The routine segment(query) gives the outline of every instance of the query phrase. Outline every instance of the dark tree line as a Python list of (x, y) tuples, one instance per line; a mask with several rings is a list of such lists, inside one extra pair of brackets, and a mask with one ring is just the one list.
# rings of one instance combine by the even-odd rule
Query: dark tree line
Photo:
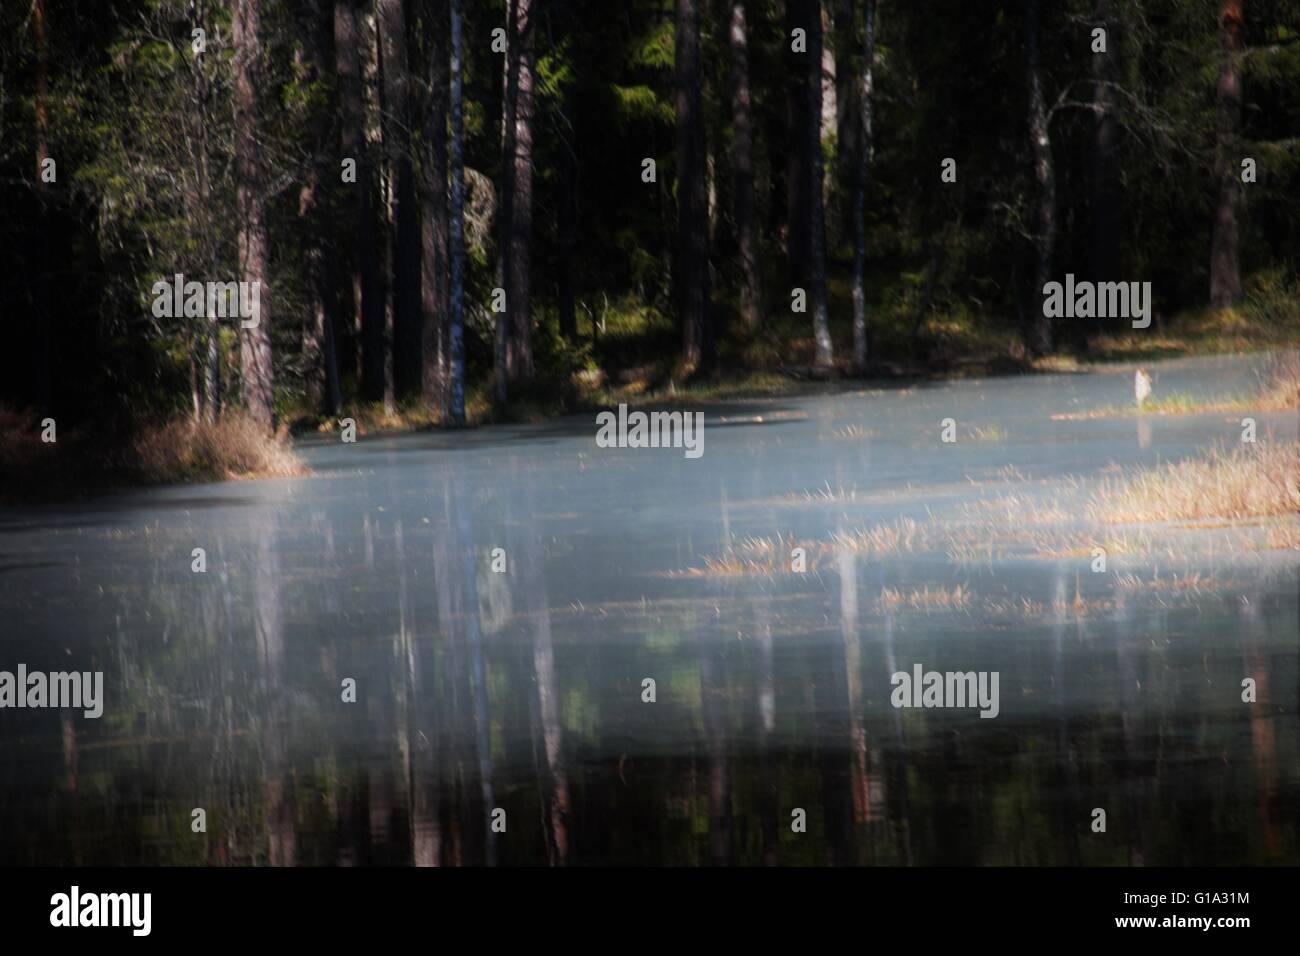
[[(1050, 322), (1038, 305), (1041, 286), (1068, 271), (1100, 280), (1153, 281), (1160, 311), (1237, 307), (1256, 289), (1273, 290), (1293, 318), (1300, 214), (1300, 10), (1287, 0), (930, 0), (911, 4), (874, 0), (183, 0), (15, 0), (0, 14), (0, 174), (8, 212), (0, 228), (0, 290), (13, 333), (0, 384), (5, 403), (85, 417), (181, 410), (212, 420), (234, 399), (262, 424), (365, 406), (430, 409), (439, 421), (464, 422), (468, 403), (567, 393), (579, 372), (609, 376), (654, 364), (668, 380), (789, 364), (864, 376), (902, 355), (938, 362), (943, 342), (925, 338), (929, 318), (1019, 336), (1030, 355), (1083, 346), (1095, 331)], [(177, 273), (202, 280), (262, 283), (260, 324), (150, 316), (150, 286)]]

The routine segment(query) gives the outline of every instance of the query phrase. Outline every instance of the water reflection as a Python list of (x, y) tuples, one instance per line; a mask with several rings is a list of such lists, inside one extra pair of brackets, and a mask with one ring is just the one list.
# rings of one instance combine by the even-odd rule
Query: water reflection
[[(1300, 755), (1296, 715), (1298, 621), (1294, 566), (1239, 568), (1239, 579), (1185, 599), (1165, 587), (1133, 588), (1068, 559), (958, 567), (940, 557), (880, 554), (847, 546), (848, 533), (876, 503), (816, 499), (791, 511), (779, 493), (813, 487), (813, 473), (846, 490), (869, 472), (917, 481), (917, 445), (901, 454), (883, 441), (846, 446), (835, 467), (804, 468), (795, 426), (748, 444), (720, 434), (713, 453), (737, 456), (707, 472), (658, 458), (653, 482), (629, 459), (568, 457), (560, 446), (437, 454), (370, 451), (359, 473), (236, 489), (247, 501), (119, 514), (108, 522), (45, 532), (33, 568), (0, 575), (5, 663), (104, 669), (107, 705), (101, 721), (30, 709), (0, 714), (0, 862), (53, 864), (484, 865), (682, 864), (687, 865), (1168, 864), (1292, 863), (1300, 852)], [(917, 663), (946, 670), (998, 670), (1002, 689), (1000, 717), (982, 721), (974, 711), (891, 708), (889, 675)], [(670, 575), (751, 535), (785, 532), (839, 542), (809, 574)], [(908, 608), (881, 597), (934, 582), (971, 587), (999, 603), (967, 609)], [(206, 547), (209, 572), (191, 573), (189, 552)], [(1116, 424), (1115, 445), (1132, 448), (1131, 424)], [(1107, 833), (1091, 831), (1094, 807), (1107, 809)], [(1240, 701), (1244, 677), (1256, 681), (1257, 704)], [(658, 685), (654, 704), (640, 699), (645, 677)], [(833, 424), (812, 415), (808, 427), (834, 434)], [(792, 830), (794, 810), (806, 812), (806, 833)], [(206, 810), (206, 831), (193, 830), (194, 809)]]

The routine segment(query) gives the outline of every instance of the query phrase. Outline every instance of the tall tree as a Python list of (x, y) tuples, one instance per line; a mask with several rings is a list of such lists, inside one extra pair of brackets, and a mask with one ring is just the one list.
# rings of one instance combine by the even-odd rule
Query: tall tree
[(1028, 120), (1037, 190), (1037, 219), (1034, 237), (1036, 264), (1036, 283), (1032, 300), (1036, 305), (1031, 315), (1030, 348), (1035, 354), (1044, 355), (1052, 349), (1052, 323), (1042, 307), (1042, 295), (1045, 285), (1050, 281), (1057, 226), (1056, 213), (1056, 184), (1048, 115), (1043, 92), (1040, 64), (1040, 33), (1039, 0), (1026, 0), (1025, 9), (1027, 83), (1029, 91), (1028, 106)]
[[(322, 408), (327, 415), (337, 415), (342, 403), (337, 352), (337, 324), (332, 247), (325, 239), (327, 231), (321, 219), (324, 208), (324, 181), (328, 167), (324, 146), (328, 125), (328, 116), (323, 104), (313, 104), (310, 126), (314, 147), (299, 196), (299, 216), (303, 221), (308, 239), (305, 254), (310, 290), (312, 316), (310, 336), (321, 361)], [(305, 65), (309, 84), (318, 84), (328, 75), (329, 47), (332, 37), (333, 13), (324, 0), (305, 0), (300, 10)]]
[[(192, 61), (193, 94), (189, 128), (186, 140), (190, 155), (188, 177), (193, 187), (187, 191), (190, 201), (186, 214), (193, 227), (203, 236), (204, 262), (210, 273), (215, 274), (220, 267), (221, 230), (213, 218), (221, 214), (214, 199), (213, 144), (211, 105), (212, 84), (205, 68), (205, 52), (195, 52)], [(221, 367), (220, 320), (217, 315), (209, 315), (202, 339), (206, 346), (203, 355), (203, 386), (200, 412), (210, 422), (216, 421), (221, 412)], [(189, 0), (189, 11), (191, 23), (207, 22), (208, 8), (204, 0)]]
[(36, 127), (36, 186), (38, 209), (42, 220), (39, 235), (37, 284), (39, 300), (35, 386), (37, 405), (42, 412), (51, 411), (50, 324), (55, 319), (51, 305), (50, 257), (49, 246), (50, 221), (48, 189), (45, 180), (45, 164), (50, 157), (49, 144), (49, 111), (48, 107), (49, 61), (45, 21), (45, 0), (34, 0), (31, 20), (33, 37), (37, 56), (34, 104)]
[(1118, 62), (1120, 50), (1116, 33), (1117, 23), (1111, 8), (1111, 0), (1097, 0), (1093, 19), (1095, 26), (1105, 29), (1106, 51), (1092, 54), (1093, 100), (1094, 124), (1092, 134), (1090, 162), (1090, 180), (1091, 196), (1088, 241), (1089, 270), (1094, 281), (1118, 281), (1120, 268), (1120, 177), (1118, 152), (1120, 127), (1115, 111), (1115, 91), (1119, 76)]
[(1235, 149), (1240, 121), (1242, 92), (1240, 63), (1242, 46), (1243, 0), (1220, 0), (1218, 22), (1221, 53), (1220, 71), (1217, 94), (1217, 113), (1215, 167), (1218, 195), (1211, 247), (1210, 270), (1210, 304), (1217, 309), (1229, 307), (1241, 300), (1241, 288), (1237, 213), (1240, 191)]
[(424, 365), (423, 385), (426, 402), (445, 410), (448, 356), (449, 303), (448, 272), (448, 154), (447, 131), (449, 55), (447, 39), (447, 0), (435, 0), (430, 4), (427, 54), (429, 77), (429, 100), (426, 107), (423, 210), (421, 220), (423, 238), (422, 251), (423, 359)]
[(675, 67), (675, 102), (678, 180), (677, 267), (677, 292), (683, 332), (683, 359), (688, 366), (706, 364), (711, 360), (712, 337), (710, 328), (708, 282), (708, 237), (705, 146), (701, 98), (700, 53), (700, 0), (676, 0)]
[(856, 58), (854, 54), (861, 37), (855, 28), (857, 0), (834, 0), (833, 10), (835, 66), (836, 141), (834, 182), (839, 184), (841, 201), (832, 207), (836, 224), (833, 235), (847, 237), (852, 226), (857, 170), (861, 162), (860, 103), (861, 69), (855, 70)]
[(244, 402), (251, 417), (268, 430), (273, 424), (273, 375), (270, 330), (268, 275), (268, 243), (261, 149), (259, 141), (260, 115), (259, 93), (262, 83), (260, 24), (260, 0), (234, 0), (232, 31), (235, 53), (234, 99), (236, 199), (239, 219), (238, 256), (242, 281), (260, 285), (260, 315), (256, 324), (245, 329), (241, 322), (241, 383)]
[(876, 23), (876, 0), (865, 0), (864, 23), (864, 48), (859, 91), (853, 98), (859, 107), (858, 121), (854, 136), (861, 149), (854, 168), (853, 228), (854, 234), (853, 284), (852, 288), (854, 345), (853, 369), (856, 374), (863, 375), (866, 369), (869, 342), (866, 309), (865, 281), (866, 239), (866, 197), (873, 151), (872, 107), (873, 103), (873, 69)]
[[(820, 137), (808, 131), (819, 127), (820, 105), (809, 114), (810, 82), (818, 86), (818, 104), (821, 86), (811, 78), (820, 77), (820, 54), (809, 67), (808, 59), (812, 54), (808, 46), (809, 25), (813, 0), (785, 0), (786, 20), (785, 43), (787, 70), (785, 86), (787, 147), (785, 176), (787, 191), (787, 249), (791, 281), (799, 287), (807, 284), (812, 230), (810, 185), (812, 174), (811, 137)], [(795, 50), (795, 30), (802, 31), (802, 49)]]
[(556, 111), (555, 125), (560, 154), (559, 208), (557, 212), (558, 254), (557, 272), (559, 324), (560, 334), (572, 342), (576, 337), (577, 279), (575, 261), (578, 238), (578, 147), (575, 130), (570, 119), (574, 114), (573, 84), (569, 84), (565, 90), (563, 110)]
[(826, 238), (824, 206), (824, 168), (821, 141), (823, 58), (822, 0), (813, 0), (808, 19), (808, 60), (810, 72), (808, 83), (808, 116), (806, 130), (806, 148), (812, 159), (809, 170), (808, 193), (810, 197), (809, 298), (812, 310), (815, 345), (815, 364), (821, 367), (830, 367), (833, 363), (833, 348), (829, 330), (826, 273)]
[(734, 210), (741, 272), (740, 311), (745, 327), (752, 332), (759, 327), (761, 319), (761, 285), (755, 212), (753, 111), (750, 80), (745, 0), (732, 0), (729, 35), (731, 55), (731, 102), (734, 134), (733, 153), (733, 176)]
[(356, 193), (356, 218), (351, 231), (355, 238), (353, 282), (354, 320), (361, 342), (360, 394), (364, 401), (379, 402), (385, 398), (385, 310), (379, 247), (375, 219), (375, 180), (366, 139), (361, 47), (357, 0), (335, 0), (335, 38), (341, 112), (341, 150), (345, 160), (355, 160), (357, 180), (350, 186)]
[(383, 116), (384, 149), (392, 183), (392, 216), (393, 386), (395, 398), (406, 401), (420, 394), (422, 389), (421, 235), (411, 152), (410, 75), (408, 61), (406, 18), (403, 0), (376, 0), (379, 39), (382, 54), (385, 110)]
[(465, 422), (464, 389), (464, 192), (464, 152), (461, 0), (449, 0), (451, 48), (450, 73), (451, 151), (450, 156), (451, 189), (450, 230), (449, 240), (451, 249), (449, 355), (449, 423), (455, 426), (463, 426)]
[(533, 132), (535, 69), (533, 0), (508, 0), (507, 56), (503, 110), (503, 155), (501, 209), (500, 270), (507, 306), (497, 319), (497, 397), (500, 402), (507, 398), (508, 385), (530, 382), (533, 374), (531, 339), (531, 294), (530, 287), (531, 251)]

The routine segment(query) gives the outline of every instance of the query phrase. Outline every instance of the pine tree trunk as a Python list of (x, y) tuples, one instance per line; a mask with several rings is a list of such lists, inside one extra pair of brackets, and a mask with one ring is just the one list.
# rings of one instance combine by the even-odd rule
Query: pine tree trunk
[(745, 328), (752, 333), (760, 327), (762, 310), (758, 242), (755, 223), (755, 204), (753, 138), (753, 116), (748, 57), (748, 33), (744, 0), (732, 0), (729, 37), (732, 60), (732, 118), (734, 131), (733, 162), (735, 218), (741, 272), (740, 311)]
[(824, 174), (821, 144), (823, 35), (820, 0), (815, 0), (808, 21), (808, 40), (810, 72), (808, 94), (808, 149), (812, 157), (809, 186), (811, 212), (810, 275), (809, 299), (813, 315), (816, 366), (828, 368), (833, 365), (833, 348), (829, 330), (826, 275), (826, 237), (824, 207)]
[(862, 161), (861, 146), (861, 72), (854, 70), (854, 51), (860, 35), (854, 30), (856, 0), (836, 0), (834, 11), (835, 43), (836, 127), (836, 164), (835, 181), (839, 184), (840, 200), (835, 206), (836, 227), (832, 231), (833, 236), (847, 239), (852, 228), (855, 204), (856, 175)]
[(1038, 305), (1031, 318), (1033, 323), (1028, 343), (1032, 352), (1040, 356), (1052, 351), (1052, 322), (1041, 307), (1044, 286), (1050, 281), (1057, 226), (1056, 219), (1055, 175), (1048, 119), (1042, 87), (1039, 57), (1040, 43), (1039, 0), (1026, 0), (1026, 14), (1027, 81), (1029, 88), (1028, 116), (1034, 169), (1038, 187), (1037, 206), (1037, 225), (1034, 242), (1036, 258), (1036, 285), (1033, 299)]
[[(323, 205), (324, 177), (328, 174), (324, 152), (317, 152), (307, 169), (305, 181), (299, 195), (299, 216), (303, 220), (308, 241), (305, 254), (311, 294), (313, 351), (319, 355), (322, 409), (328, 415), (336, 415), (342, 405), (336, 349), (336, 304), (332, 282), (334, 271), (330, 247), (323, 238), (327, 233), (320, 219)], [(332, 28), (332, 13), (323, 0), (304, 0), (301, 25), (309, 82), (319, 82), (328, 72), (328, 51)], [(328, 125), (328, 115), (318, 107), (311, 119), (312, 141), (323, 145)]]
[[(577, 146), (572, 133), (559, 130), (556, 135), (560, 145), (560, 174), (559, 207), (557, 216), (558, 248), (558, 301), (560, 334), (567, 340), (575, 341), (577, 337), (577, 283), (575, 259), (578, 237), (578, 171)], [(565, 115), (571, 116), (573, 112), (571, 103), (566, 101)]]
[(430, 100), (426, 107), (426, 145), (422, 232), (423, 379), (424, 396), (427, 403), (445, 412), (447, 399), (449, 304), (448, 273), (448, 159), (447, 130), (449, 55), (444, 29), (447, 23), (446, 0), (434, 0), (431, 21), (433, 26), (429, 59)]
[(361, 397), (368, 402), (381, 402), (385, 396), (385, 352), (384, 333), (385, 309), (375, 216), (375, 179), (364, 132), (364, 104), (360, 46), (361, 38), (358, 26), (356, 0), (337, 0), (335, 7), (335, 34), (342, 116), (341, 145), (343, 157), (356, 161), (356, 182), (346, 186), (356, 192), (356, 209), (353, 286), (355, 324), (361, 347)]
[(854, 98), (859, 107), (858, 123), (854, 135), (861, 146), (854, 172), (853, 228), (854, 238), (853, 288), (854, 372), (858, 375), (865, 374), (869, 349), (865, 289), (866, 234), (865, 208), (873, 149), (872, 108), (873, 102), (873, 68), (876, 22), (876, 0), (865, 0), (864, 27), (864, 56), (858, 93)]
[(677, 290), (683, 330), (683, 361), (691, 367), (706, 364), (711, 359), (708, 308), (708, 234), (704, 136), (701, 96), (699, 25), (700, 19), (699, 0), (676, 0), (675, 75), (675, 105), (677, 132), (678, 178)]
[(1220, 0), (1219, 22), (1222, 62), (1217, 94), (1218, 102), (1215, 172), (1219, 192), (1212, 238), (1210, 269), (1210, 305), (1215, 308), (1227, 308), (1239, 302), (1242, 294), (1240, 274), (1237, 211), (1240, 194), (1239, 175), (1235, 150), (1241, 111), (1241, 82), (1240, 67), (1241, 33), (1243, 19), (1242, 0)]
[(449, 240), (451, 249), (450, 305), (451, 317), (449, 333), (450, 424), (462, 427), (465, 423), (464, 368), (464, 194), (462, 36), (461, 0), (450, 0), (451, 61), (450, 68), (451, 154), (451, 215)]
[[(786, 113), (788, 141), (792, 146), (786, 150), (787, 226), (787, 252), (791, 284), (805, 288), (809, 281), (812, 203), (810, 189), (813, 159), (810, 147), (814, 135), (808, 131), (817, 129), (820, 110), (809, 114), (810, 77), (819, 75), (820, 65), (808, 66), (808, 58), (813, 56), (810, 39), (812, 0), (786, 0), (786, 30), (783, 40), (786, 62), (790, 64), (786, 84)], [(791, 32), (796, 28), (804, 29), (809, 36), (808, 49), (802, 53), (791, 52)]]
[(402, 0), (377, 0), (377, 18), (382, 55), (386, 109), (383, 116), (383, 134), (386, 157), (392, 175), (393, 205), (392, 259), (393, 341), (393, 391), (397, 400), (409, 400), (422, 392), (421, 234), (411, 155), (411, 132), (410, 90), (405, 11)]
[(268, 275), (268, 239), (263, 190), (263, 175), (258, 127), (260, 118), (258, 98), (261, 80), (260, 0), (235, 0), (232, 21), (232, 30), (235, 54), (234, 117), (236, 198), (239, 218), (238, 253), (242, 281), (260, 284), (260, 317), (255, 327), (241, 328), (241, 384), (244, 403), (250, 416), (268, 430), (273, 427), (274, 410), (269, 308), (271, 299), (266, 283)]
[(531, 242), (533, 105), (534, 77), (534, 21), (531, 0), (509, 0), (505, 86), (503, 105), (503, 141), (500, 256), (499, 270), (506, 297), (506, 309), (497, 316), (497, 401), (505, 403), (511, 385), (529, 382), (532, 376), (530, 272)]
[(54, 319), (50, 275), (51, 259), (48, 239), (51, 229), (48, 190), (43, 178), (45, 162), (49, 155), (48, 133), (49, 129), (48, 94), (49, 59), (45, 25), (45, 0), (34, 0), (31, 17), (33, 37), (37, 55), (34, 106), (36, 125), (36, 190), (42, 223), (39, 233), (37, 292), (40, 313), (37, 317), (37, 324), (34, 381), (37, 405), (41, 412), (51, 412), (52, 394), (50, 352), (50, 326)]
[(1118, 79), (1119, 38), (1116, 33), (1117, 24), (1112, 16), (1110, 0), (1097, 0), (1093, 22), (1106, 30), (1107, 53), (1093, 53), (1092, 72), (1094, 83), (1095, 124), (1093, 130), (1091, 156), (1091, 186), (1092, 196), (1088, 247), (1091, 278), (1095, 281), (1118, 281), (1120, 268), (1120, 179), (1118, 155), (1119, 124), (1115, 114), (1113, 85)]

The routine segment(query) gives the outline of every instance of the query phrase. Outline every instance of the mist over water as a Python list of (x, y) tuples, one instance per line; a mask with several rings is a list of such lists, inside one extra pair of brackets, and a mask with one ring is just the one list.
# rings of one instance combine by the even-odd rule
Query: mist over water
[[(1239, 549), (1223, 528), (1166, 528), (1154, 554), (1110, 554), (1107, 573), (1092, 573), (1089, 554), (1025, 543), (1090, 529), (1081, 503), (1101, 477), (1239, 441), (1241, 414), (1051, 419), (1055, 415), (1132, 404), (1132, 368), (1109, 372), (959, 382), (705, 406), (706, 454), (694, 461), (671, 449), (597, 448), (593, 419), (304, 446), (312, 477), (149, 490), (79, 504), (0, 511), (0, 668), (104, 670), (103, 718), (56, 710), (0, 712), (0, 864), (177, 864), (1234, 864), (1294, 862), (1300, 853), (1299, 552)], [(917, 664), (933, 670), (998, 672), (1001, 712), (987, 721), (973, 709), (893, 709), (889, 675)], [(1187, 360), (1153, 366), (1156, 393), (1209, 397), (1250, 392), (1265, 358)], [(845, 545), (855, 532), (906, 519), (922, 528), (913, 547), (886, 552)], [(1295, 437), (1295, 411), (1256, 414), (1261, 436)], [(735, 568), (759, 538), (775, 543), (771, 569)], [(806, 574), (789, 573), (790, 546), (814, 544)], [(957, 420), (957, 443), (939, 441), (943, 418)], [(1241, 702), (1242, 678), (1257, 681), (1258, 703)], [(207, 573), (190, 571), (194, 547), (207, 550)], [(207, 833), (191, 832), (192, 809), (206, 810)], [(1106, 833), (1091, 831), (1093, 808), (1106, 809)], [(505, 810), (506, 832), (492, 833), (492, 809)], [(792, 812), (806, 811), (807, 832), (791, 832)], [(342, 701), (343, 679), (356, 680), (356, 703)], [(644, 678), (655, 680), (656, 702), (642, 702)], [(493, 571), (493, 548), (504, 549), (505, 573)], [(1054, 525), (1038, 517), (1052, 506), (1066, 515)]]

